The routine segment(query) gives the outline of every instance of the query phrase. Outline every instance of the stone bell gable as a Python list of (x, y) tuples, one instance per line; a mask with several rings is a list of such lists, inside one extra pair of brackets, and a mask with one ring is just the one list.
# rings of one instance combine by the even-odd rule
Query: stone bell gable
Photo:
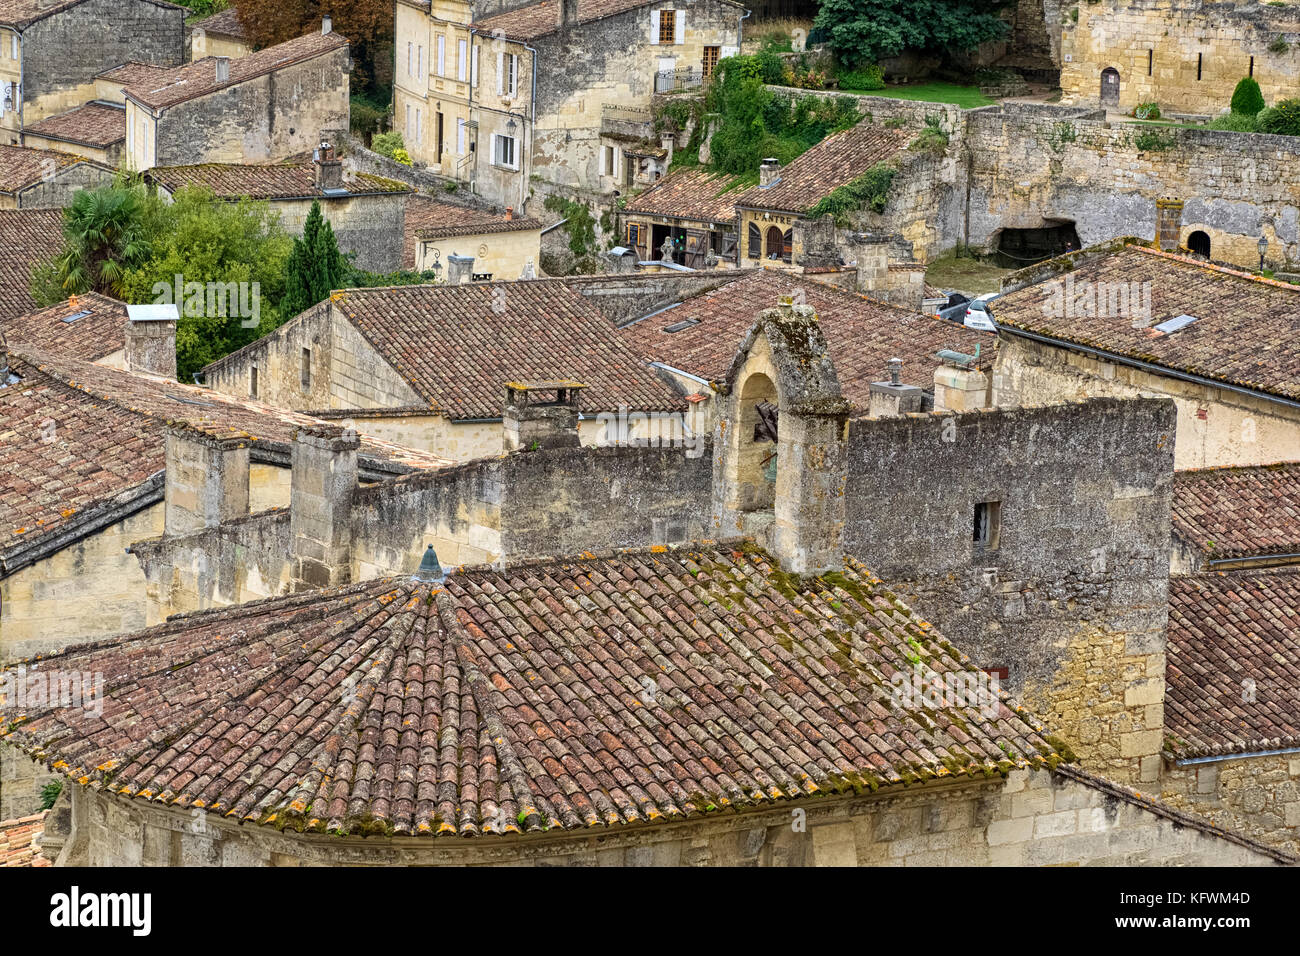
[(770, 542), (784, 570), (803, 574), (835, 567), (842, 554), (847, 426), (851, 405), (842, 395), (839, 380), (814, 310), (810, 306), (793, 304), (787, 296), (778, 307), (764, 311), (744, 339), (720, 389), (725, 398), (715, 431), (715, 518), (723, 534), (743, 533)]

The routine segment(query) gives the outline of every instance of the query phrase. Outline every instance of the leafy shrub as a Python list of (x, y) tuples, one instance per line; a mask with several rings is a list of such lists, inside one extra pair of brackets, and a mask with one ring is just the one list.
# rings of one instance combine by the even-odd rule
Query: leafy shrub
[(1166, 131), (1151, 129), (1143, 129), (1134, 135), (1132, 143), (1137, 150), (1145, 152), (1161, 152), (1171, 149), (1175, 144), (1175, 139), (1173, 135)]
[(1078, 135), (1075, 125), (1071, 122), (1062, 120), (1054, 124), (1047, 134), (1047, 145), (1055, 153), (1062, 153), (1066, 146), (1077, 141)]
[(354, 134), (364, 139), (378, 133), (387, 115), (387, 110), (378, 107), (362, 96), (352, 96), (350, 102), (350, 128)]
[(1230, 102), (1230, 109), (1232, 114), (1254, 116), (1265, 108), (1265, 102), (1258, 82), (1252, 77), (1245, 77), (1240, 80), (1236, 86)]
[(838, 84), (840, 89), (847, 90), (879, 90), (885, 88), (884, 73), (883, 68), (877, 64), (874, 64), (858, 70), (841, 71), (838, 75)]
[(401, 133), (396, 131), (374, 135), (371, 144), (371, 148), (374, 152), (391, 159), (399, 149), (404, 149), (404, 141)]
[(1241, 132), (1256, 132), (1258, 123), (1257, 116), (1232, 112), (1216, 117), (1207, 125), (1208, 129)]
[(1282, 35), (1278, 35), (1269, 43), (1268, 50), (1273, 53), (1280, 55), (1287, 53), (1290, 48), (1290, 43)]
[(409, 166), (412, 165), (411, 157), (405, 148), (398, 148), (393, 152), (392, 159), (400, 164)]
[(62, 791), (63, 785), (62, 780), (54, 780), (44, 785), (41, 790), (41, 810), (51, 810)]
[(833, 190), (807, 211), (808, 218), (815, 219), (828, 214), (833, 215), (838, 225), (848, 225), (847, 219), (849, 212), (866, 207), (879, 214), (887, 207), (889, 195), (897, 170), (887, 162), (880, 162), (852, 181)]
[(1300, 135), (1300, 100), (1294, 99), (1285, 99), (1276, 103), (1274, 107), (1263, 110), (1256, 116), (1258, 132), (1286, 135)]
[(1136, 118), (1142, 120), (1159, 120), (1161, 117), (1161, 111), (1158, 104), (1154, 101), (1150, 101), (1141, 103), (1134, 107), (1130, 114)]
[(946, 149), (949, 143), (949, 136), (942, 128), (938, 117), (931, 115), (926, 117), (924, 127), (918, 135), (909, 145), (909, 150), (934, 154), (942, 154)]

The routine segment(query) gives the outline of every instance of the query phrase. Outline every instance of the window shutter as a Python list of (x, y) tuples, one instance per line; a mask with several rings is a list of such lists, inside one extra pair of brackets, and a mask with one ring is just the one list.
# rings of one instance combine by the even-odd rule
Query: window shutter
[(471, 86), (477, 88), (478, 82), (478, 57), (479, 47), (475, 44), (471, 49), (471, 53), (470, 82)]
[(503, 51), (498, 51), (497, 62), (497, 95), (503, 95), (505, 90), (504, 81), (505, 55)]
[(445, 37), (441, 35), (437, 37), (437, 71), (439, 76), (446, 76), (445, 61)]
[(467, 80), (468, 66), (466, 59), (466, 53), (467, 47), (465, 39), (458, 40), (457, 54), (458, 72), (457, 76), (459, 81), (463, 82)]
[(650, 40), (651, 44), (658, 45), (659, 41), (660, 21), (660, 13), (657, 9), (651, 12), (651, 19)]
[(674, 21), (674, 44), (679, 45), (684, 44), (684, 30), (685, 10), (677, 10)]
[(732, 46), (722, 46), (719, 55), (719, 59), (723, 59), (736, 56), (739, 52), (738, 47)]
[(414, 75), (414, 43), (408, 40), (408, 62), (407, 66), (408, 76)]
[(499, 164), (499, 151), (498, 144), (499, 134), (493, 133), (492, 132), (490, 146), (491, 150), (490, 155), (490, 161), (495, 164)]

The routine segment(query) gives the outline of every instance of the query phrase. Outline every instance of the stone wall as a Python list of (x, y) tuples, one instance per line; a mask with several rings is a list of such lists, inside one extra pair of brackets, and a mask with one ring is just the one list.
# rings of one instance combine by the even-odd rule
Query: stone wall
[(206, 163), (259, 163), (279, 161), (317, 147), (322, 130), (333, 130), (348, 123), (350, 52), (344, 47), (333, 51), (162, 110), (157, 126), (156, 151), (151, 165), (166, 166)]
[(1300, 460), (1300, 409), (1225, 389), (1192, 383), (1005, 333), (1001, 336), (993, 377), (995, 404), (1004, 407), (1108, 397), (1125, 398), (1160, 395), (1173, 399), (1177, 411), (1175, 467), (1180, 470), (1233, 465), (1251, 465)]
[(657, 310), (709, 291), (750, 273), (746, 271), (729, 270), (718, 272), (682, 272), (664, 270), (615, 276), (576, 276), (565, 278), (565, 284), (581, 293), (616, 325), (621, 326)]
[(1293, 753), (1265, 756), (1250, 756), (1189, 765), (1167, 764), (1161, 783), (1161, 799), (1170, 805), (1205, 817), (1215, 824), (1292, 853), (1300, 853), (1300, 754)]
[[(1071, 746), (1085, 765), (1121, 782), (1157, 779), (1162, 738), (1174, 427), (1174, 410), (1171, 402), (1099, 400), (1081, 404), (953, 414), (943, 412), (892, 419), (856, 419), (851, 423), (844, 550), (859, 557), (982, 668), (1006, 670), (1004, 686)], [(996, 523), (986, 548), (972, 540), (977, 504), (997, 503)]]
[(239, 825), (215, 814), (169, 808), (71, 784), (71, 827), (57, 865), (124, 866), (477, 865), (692, 866), (810, 866), (1273, 865), (1279, 860), (1258, 846), (1229, 837), (1118, 790), (1056, 772), (1016, 770), (1004, 780), (923, 785), (901, 792), (825, 798), (759, 811), (711, 816), (687, 822), (602, 830), (592, 835), (558, 833), (464, 839), (345, 837), (300, 834), (252, 824)]
[(23, 98), (23, 123), (28, 126), (43, 118), (81, 105), (93, 97), (94, 75), (134, 60), (170, 67), (184, 63), (184, 8), (143, 0), (87, 0), (63, 11), (35, 22), (24, 31), (22, 48)]
[[(399, 193), (320, 199), (321, 211), (333, 229), (340, 251), (354, 255), (357, 268), (380, 273), (394, 272), (402, 267), (407, 195)], [(292, 234), (301, 234), (312, 205), (313, 199), (273, 202), (272, 209), (279, 213), (282, 226)]]
[(0, 208), (40, 209), (47, 208), (63, 208), (71, 204), (72, 198), (78, 190), (93, 189), (112, 181), (114, 173), (110, 168), (89, 162), (81, 162), (60, 169), (50, 178), (22, 191), (15, 196), (0, 195)]

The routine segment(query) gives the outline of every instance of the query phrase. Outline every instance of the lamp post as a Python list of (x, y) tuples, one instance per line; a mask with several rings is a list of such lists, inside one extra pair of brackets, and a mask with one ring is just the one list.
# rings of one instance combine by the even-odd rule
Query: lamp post
[(1268, 247), (1268, 240), (1266, 236), (1261, 236), (1258, 241), (1257, 244), (1260, 260), (1260, 264), (1259, 268), (1261, 272), (1264, 270), (1265, 257)]

